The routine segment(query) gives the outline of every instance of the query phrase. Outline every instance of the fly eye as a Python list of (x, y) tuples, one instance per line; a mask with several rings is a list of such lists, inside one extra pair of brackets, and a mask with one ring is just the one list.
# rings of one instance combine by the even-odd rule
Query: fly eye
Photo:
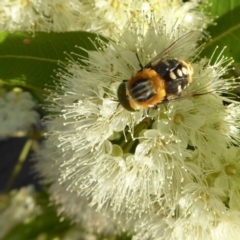
[(122, 107), (128, 111), (133, 112), (137, 111), (136, 107), (135, 109), (134, 107), (131, 100), (130, 101), (129, 97), (127, 93), (126, 84), (127, 83), (123, 82), (119, 85), (117, 92), (117, 96), (119, 101), (119, 103)]

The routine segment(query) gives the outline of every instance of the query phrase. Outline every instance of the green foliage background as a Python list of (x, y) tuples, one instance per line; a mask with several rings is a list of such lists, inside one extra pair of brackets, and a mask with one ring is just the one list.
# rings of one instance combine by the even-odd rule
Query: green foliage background
[[(30, 91), (39, 101), (43, 101), (44, 96), (47, 92), (45, 88), (54, 84), (53, 82), (57, 79), (55, 72), (59, 67), (58, 63), (61, 62), (67, 64), (67, 57), (66, 53), (76, 52), (76, 46), (80, 46), (86, 49), (91, 50), (95, 49), (93, 42), (97, 35), (93, 33), (81, 32), (55, 33), (48, 33), (38, 32), (33, 35), (32, 33), (20, 32), (13, 33), (5, 32), (0, 32), (0, 84), (10, 87), (13, 86), (19, 86)], [(210, 25), (207, 30), (212, 37), (206, 44), (204, 50), (200, 55), (210, 57), (217, 45), (221, 49), (226, 45), (225, 55), (232, 57), (235, 61), (235, 66), (240, 65), (240, 1), (236, 0), (221, 1), (217, 0), (210, 0), (211, 6), (206, 9), (207, 14), (213, 17), (216, 24)], [(79, 54), (86, 56), (86, 52), (78, 49)]]
[[(44, 98), (44, 94), (47, 94), (46, 86), (52, 86), (57, 78), (55, 72), (59, 67), (59, 63), (67, 64), (67, 53), (76, 52), (76, 46), (80, 46), (86, 49), (91, 50), (95, 49), (95, 48), (92, 42), (96, 38), (96, 34), (84, 32), (49, 33), (38, 32), (33, 35), (32, 33), (20, 32), (13, 33), (5, 32), (0, 32), (0, 83), (10, 87), (13, 86), (18, 86), (30, 90), (35, 97), (41, 102)], [(78, 53), (83, 56), (86, 56), (86, 52), (78, 48)], [(71, 55), (72, 59), (75, 56)]]
[[(67, 53), (75, 52), (76, 45), (92, 51), (95, 48), (92, 42), (97, 36), (93, 33), (80, 32), (60, 33), (47, 33), (37, 32), (34, 36), (30, 33), (20, 32), (13, 33), (5, 32), (0, 32), (0, 83), (8, 88), (19, 86), (27, 90), (31, 91), (34, 96), (41, 102), (43, 102), (44, 94), (47, 94), (46, 85), (52, 86), (57, 77), (55, 72), (59, 67), (58, 62), (66, 63)], [(213, 17), (217, 17), (214, 21), (217, 25), (210, 25), (207, 30), (210, 34), (212, 38), (207, 42), (200, 56), (205, 56), (210, 57), (217, 45), (221, 49), (227, 45), (224, 55), (231, 57), (235, 60), (236, 73), (237, 75), (240, 64), (240, 0), (209, 0), (213, 4), (205, 10)], [(45, 200), (38, 203), (43, 206), (44, 212), (33, 221), (27, 224), (21, 224), (13, 229), (4, 240), (25, 239), (34, 239), (42, 232), (47, 232), (52, 231), (46, 239), (50, 239), (64, 231), (70, 226), (68, 221), (59, 222), (55, 211), (51, 208), (46, 207), (47, 203)], [(78, 53), (86, 56), (85, 52), (78, 49)], [(38, 199), (47, 198), (47, 196), (40, 195)], [(127, 239), (125, 235), (117, 239)], [(54, 227), (56, 224), (57, 228)]]
[(225, 55), (229, 57), (233, 57), (236, 66), (240, 63), (240, 16), (239, 18), (240, 10), (240, 1), (236, 0), (221, 1), (217, 0), (211, 0), (212, 5), (207, 10), (213, 17), (217, 17), (214, 22), (217, 25), (210, 25), (207, 30), (210, 34), (212, 38), (207, 42), (202, 53), (202, 56), (210, 57), (217, 45), (221, 49), (226, 46), (227, 46), (226, 50), (224, 51)]

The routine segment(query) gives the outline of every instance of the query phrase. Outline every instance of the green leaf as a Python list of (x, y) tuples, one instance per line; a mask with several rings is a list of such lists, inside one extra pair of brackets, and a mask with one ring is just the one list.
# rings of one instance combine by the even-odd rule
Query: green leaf
[(231, 0), (225, 1), (213, 0), (209, 0), (210, 5), (208, 9), (207, 7), (207, 11), (210, 12), (213, 17), (220, 16), (220, 17), (225, 14), (229, 11), (233, 10), (234, 9), (238, 6), (240, 5), (240, 4), (239, 0)]
[(210, 10), (214, 16), (219, 16), (215, 21), (217, 25), (213, 25), (209, 26), (207, 30), (210, 34), (212, 38), (211, 40), (207, 42), (201, 55), (210, 58), (213, 52), (218, 45), (219, 49), (213, 58), (213, 60), (216, 59), (221, 50), (226, 46), (228, 47), (224, 50), (224, 55), (229, 57), (233, 57), (236, 63), (240, 62), (240, 16), (239, 18), (240, 10), (240, 1), (238, 0), (218, 1), (220, 0), (211, 0), (212, 5)]
[[(0, 32), (0, 84), (4, 84), (8, 86), (19, 86), (31, 90), (41, 101), (43, 98), (43, 94), (47, 94), (44, 88), (48, 85), (53, 85), (55, 73), (54, 71), (59, 67), (58, 62), (67, 63), (67, 57), (66, 53), (76, 52), (76, 45), (88, 50), (94, 50), (95, 48), (93, 43), (97, 35), (92, 33), (82, 32), (52, 33), (47, 33), (37, 32), (34, 36), (25, 32), (7, 33), (9, 32)], [(87, 56), (86, 52), (78, 48), (77, 53), (83, 56)]]
[(58, 217), (54, 211), (49, 210), (44, 212), (33, 220), (26, 224), (22, 223), (18, 225), (13, 229), (5, 236), (3, 240), (21, 240), (32, 239), (36, 239), (37, 236), (43, 233), (57, 235), (67, 230), (70, 226), (68, 221), (59, 221)]

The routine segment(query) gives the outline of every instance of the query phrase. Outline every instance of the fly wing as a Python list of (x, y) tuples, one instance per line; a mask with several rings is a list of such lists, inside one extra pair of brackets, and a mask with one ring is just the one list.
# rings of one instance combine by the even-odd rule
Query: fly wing
[[(196, 44), (189, 44), (196, 42), (199, 39), (200, 31), (191, 31), (183, 35), (176, 40), (160, 53), (149, 62), (144, 68), (154, 68), (160, 61), (164, 60), (164, 59), (175, 58), (179, 56), (183, 56), (186, 49), (194, 51)], [(188, 41), (192, 39), (195, 39), (196, 41)]]
[(172, 95), (167, 98), (163, 103), (171, 102), (186, 99), (191, 97), (195, 97), (217, 92), (226, 84), (228, 84), (224, 79), (216, 81), (217, 80), (213, 78), (209, 77), (206, 77), (206, 79), (197, 79), (195, 78), (193, 82), (185, 89), (178, 95)]

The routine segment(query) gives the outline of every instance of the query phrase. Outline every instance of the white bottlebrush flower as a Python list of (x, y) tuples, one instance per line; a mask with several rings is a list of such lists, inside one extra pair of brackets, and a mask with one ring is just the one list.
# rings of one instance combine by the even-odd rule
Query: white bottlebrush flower
[(37, 204), (35, 198), (35, 191), (32, 185), (27, 187), (24, 187), (19, 190), (12, 190), (9, 195), (5, 194), (6, 195), (0, 195), (0, 236), (1, 239), (15, 226), (20, 223), (25, 223), (29, 221), (40, 213), (41, 211), (40, 207)]
[(238, 200), (240, 196), (240, 159), (239, 155), (240, 151), (239, 147), (231, 146), (232, 147), (225, 148), (221, 155), (214, 158), (214, 161), (211, 161), (212, 166), (209, 166), (209, 169), (207, 169), (209, 172), (208, 177), (208, 181), (213, 183), (215, 187), (224, 190), (226, 194), (226, 199), (225, 201), (231, 210), (240, 210), (240, 204)]
[(142, 223), (137, 226), (136, 229), (137, 234), (133, 236), (132, 240), (147, 240), (151, 239), (158, 240), (190, 240), (194, 239), (198, 240), (213, 239), (210, 230), (210, 226), (205, 228), (198, 224), (193, 223), (186, 218), (176, 219), (174, 216), (170, 217), (156, 215), (150, 220), (146, 220), (146, 222), (142, 221)]
[(240, 157), (239, 152), (240, 154), (240, 149), (237, 147), (231, 147), (226, 149), (225, 149), (221, 156), (220, 156), (218, 162), (216, 159), (213, 163), (213, 170), (217, 176), (214, 181), (214, 185), (219, 188), (224, 190), (231, 191), (231, 190), (240, 186)]
[(240, 210), (240, 202), (238, 201), (240, 197), (240, 187), (238, 186), (236, 187), (231, 189), (231, 191), (229, 193), (229, 205), (232, 210), (235, 210), (239, 212)]
[(129, 22), (136, 22), (141, 25), (145, 29), (150, 20), (142, 17), (153, 13), (157, 19), (161, 18), (170, 34), (173, 29), (177, 30), (180, 24), (185, 31), (205, 28), (210, 21), (208, 17), (204, 13), (203, 9), (198, 0), (184, 3), (180, 0), (169, 1), (147, 0), (135, 0), (125, 1), (116, 0), (112, 1), (104, 0), (73, 0), (69, 1), (61, 0), (55, 0), (51, 1), (43, 0), (3, 0), (0, 5), (0, 29), (12, 31), (20, 30), (33, 32), (38, 31), (50, 32), (51, 31), (59, 32), (77, 30), (92, 31), (114, 39), (116, 30), (122, 30), (129, 26)]
[(178, 205), (179, 203), (179, 210), (181, 217), (187, 218), (189, 222), (193, 224), (198, 225), (206, 229), (211, 224), (214, 226), (221, 218), (222, 215), (227, 214), (227, 209), (222, 201), (225, 197), (224, 191), (221, 188), (207, 187), (202, 184), (191, 183), (186, 185), (182, 192), (182, 196), (179, 200)]
[(84, 17), (79, 20), (80, 24), (85, 26), (86, 31), (87, 30), (93, 31), (112, 38), (117, 36), (113, 34), (117, 29), (123, 30), (131, 22), (136, 22), (145, 28), (149, 20), (142, 17), (153, 13), (157, 20), (161, 18), (170, 34), (173, 29), (177, 29), (180, 24), (187, 31), (206, 27), (209, 20), (199, 6), (199, 1), (194, 0), (190, 2), (184, 3), (180, 0), (169, 1), (149, 0), (123, 0), (125, 1), (117, 0), (112, 1), (104, 0), (83, 0), (80, 12)]
[(191, 131), (189, 138), (189, 145), (196, 147), (201, 155), (205, 158), (200, 160), (205, 162), (206, 166), (210, 166), (212, 161), (214, 161), (214, 157), (221, 154), (221, 150), (225, 149), (225, 147), (235, 141), (237, 133), (231, 131), (233, 124), (239, 129), (236, 123), (238, 120), (239, 116), (233, 117), (232, 122), (228, 120), (229, 116), (227, 107), (222, 104), (222, 98), (218, 94), (207, 95), (198, 99), (192, 100), (198, 113), (195, 115), (201, 115), (205, 120), (203, 124), (195, 131)]
[(172, 240), (189, 240), (194, 239), (199, 240), (210, 239), (214, 240), (223, 239), (237, 239), (240, 232), (239, 224), (240, 216), (239, 212), (228, 209), (222, 200), (224, 199), (224, 192), (220, 189), (214, 187), (210, 188), (201, 184), (193, 184), (195, 183), (186, 185), (182, 193), (182, 198), (179, 199), (179, 204), (177, 207), (175, 212), (168, 216), (160, 214), (152, 213), (152, 217), (143, 219), (137, 223), (136, 234), (133, 238), (133, 240), (145, 240), (150, 239), (159, 240), (163, 240), (167, 239)]
[[(159, 214), (165, 214), (166, 209), (171, 214), (175, 211), (186, 185), (191, 183), (202, 184), (204, 180), (208, 165), (203, 166), (211, 156), (220, 154), (222, 146), (226, 147), (233, 142), (236, 143), (237, 139), (230, 140), (239, 131), (238, 114), (234, 113), (230, 119), (226, 113), (230, 111), (222, 102), (223, 98), (217, 92), (227, 92), (232, 83), (231, 79), (223, 79), (222, 75), (226, 72), (231, 61), (220, 56), (216, 62), (212, 63), (208, 59), (196, 60), (196, 45), (200, 36), (197, 31), (188, 33), (181, 38), (168, 52), (168, 58), (183, 59), (187, 62), (191, 62), (194, 71), (192, 84), (185, 90), (183, 94), (197, 93), (196, 97), (174, 101), (164, 105), (160, 105), (158, 109), (150, 108), (132, 112), (126, 111), (118, 101), (117, 92), (118, 87), (124, 79), (128, 80), (140, 70), (137, 52), (142, 65), (145, 66), (152, 58), (165, 49), (181, 36), (184, 30), (174, 31), (170, 34), (160, 22), (152, 21), (146, 34), (137, 24), (117, 37), (117, 42), (110, 41), (106, 44), (98, 40), (100, 47), (95, 51), (87, 51), (89, 58), (82, 59), (84, 66), (74, 60), (70, 60), (69, 65), (59, 73), (60, 83), (52, 92), (48, 99), (49, 103), (45, 110), (53, 113), (45, 120), (48, 129), (46, 145), (49, 153), (44, 156), (52, 161), (59, 174), (58, 178), (61, 184), (75, 195), (86, 195), (90, 200), (90, 204), (95, 206), (99, 210), (105, 210), (106, 205), (112, 208), (114, 216), (126, 212), (130, 215), (138, 216), (155, 209), (154, 205), (163, 206)], [(216, 128), (216, 124), (211, 124), (215, 117), (216, 121), (221, 123), (221, 127)]]
[(15, 31), (18, 30), (29, 31), (33, 32), (38, 31), (43, 31), (47, 32), (52, 31), (58, 32), (67, 31), (71, 30), (71, 26), (79, 19), (79, 10), (81, 3), (77, 0), (66, 1), (62, 0), (45, 1), (39, 0), (11, 0), (2, 0), (0, 6), (0, 13), (4, 18), (1, 19), (0, 26), (1, 30)]
[[(175, 103), (174, 105), (171, 105), (166, 113), (168, 114), (165, 118), (161, 118), (159, 121), (160, 128), (163, 129), (169, 128), (169, 130), (173, 132), (181, 141), (184, 145), (184, 147), (187, 147), (192, 136), (195, 136), (197, 131), (200, 127), (204, 125), (205, 121), (205, 117), (202, 112), (206, 109), (196, 111), (196, 107), (201, 105), (199, 104), (196, 106), (192, 100), (187, 100), (187, 99)], [(203, 108), (207, 106), (202, 106)]]
[[(66, 218), (70, 219), (72, 223), (74, 223), (82, 229), (84, 229), (84, 233), (98, 234), (103, 236), (114, 235), (120, 232), (120, 228), (117, 222), (112, 219), (109, 215), (112, 215), (111, 209), (106, 206), (104, 213), (97, 212), (96, 207), (89, 207), (89, 200), (86, 196), (81, 196), (75, 192), (67, 191), (67, 190), (72, 182), (70, 181), (65, 181), (64, 183), (60, 183), (58, 179), (60, 175), (57, 164), (50, 161), (48, 156), (52, 154), (52, 148), (49, 149), (45, 148), (46, 149), (41, 149), (40, 154), (36, 158), (36, 168), (43, 184), (49, 185), (48, 192), (50, 196), (50, 200), (57, 206), (57, 212), (61, 218)], [(59, 154), (59, 158), (61, 157)]]
[(41, 16), (35, 13), (34, 4), (34, 2), (36, 6), (37, 1), (24, 1), (16, 0), (12, 1), (6, 0), (2, 0), (0, 6), (0, 11), (4, 17), (4, 20), (1, 21), (1, 30), (8, 30), (12, 31), (17, 30), (32, 30), (34, 27), (35, 22), (37, 22), (41, 17)]
[(221, 219), (221, 220), (212, 233), (212, 239), (217, 240), (219, 239), (224, 240), (233, 239), (237, 239), (239, 238), (240, 230), (240, 224), (239, 226), (240, 218), (240, 212), (238, 211), (229, 211), (229, 213), (224, 215)]
[(0, 89), (0, 123), (1, 121), (0, 128), (0, 138), (8, 137), (13, 135), (19, 131), (27, 132), (27, 131), (31, 130), (34, 124), (39, 124), (40, 120), (39, 115), (35, 110), (36, 104), (33, 99), (31, 95), (27, 92), (22, 91), (20, 88), (15, 88), (11, 91), (6, 92), (4, 89)]

